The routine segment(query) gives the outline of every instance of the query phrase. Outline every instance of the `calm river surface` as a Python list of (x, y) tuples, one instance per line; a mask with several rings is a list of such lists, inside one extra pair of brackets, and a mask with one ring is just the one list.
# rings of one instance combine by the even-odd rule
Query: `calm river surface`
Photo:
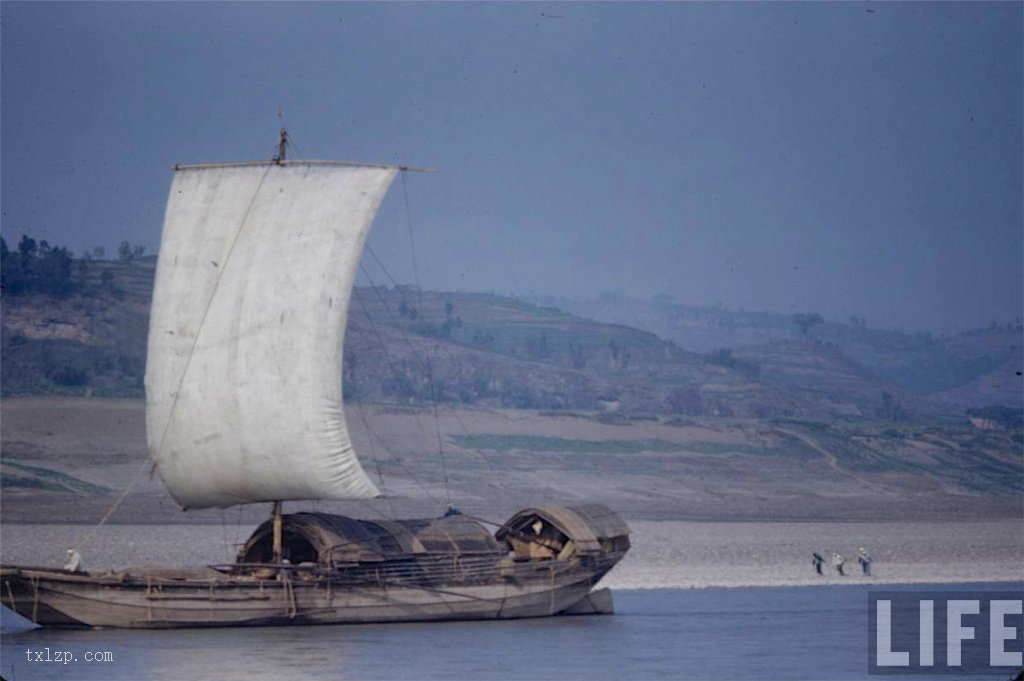
[[(876, 587), (855, 586), (724, 588), (617, 591), (616, 617), (564, 617), (520, 621), (159, 631), (68, 631), (20, 630), (11, 613), (5, 610), (0, 672), (7, 681), (42, 679), (162, 680), (203, 679), (275, 680), (416, 679), (614, 679), (881, 679), (868, 674), (868, 591)], [(884, 589), (1024, 590), (1024, 584), (883, 587)], [(26, 651), (47, 649), (52, 659), (58, 651), (69, 651), (76, 660), (68, 663), (28, 661)], [(102, 658), (109, 651), (111, 662), (86, 662), (87, 653)], [(981, 676), (986, 680), (1010, 678), (1012, 673)]]

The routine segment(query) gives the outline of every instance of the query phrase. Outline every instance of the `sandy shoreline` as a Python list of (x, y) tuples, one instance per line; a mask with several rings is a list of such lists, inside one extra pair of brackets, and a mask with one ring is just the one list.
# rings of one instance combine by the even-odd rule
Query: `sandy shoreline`
[[(499, 523), (526, 506), (603, 503), (622, 515), (631, 526), (633, 549), (605, 581), (616, 589), (636, 589), (868, 583), (855, 561), (858, 547), (866, 547), (876, 561), (870, 584), (1024, 581), (1024, 526), (1020, 495), (970, 492), (930, 477), (890, 471), (872, 473), (836, 464), (835, 453), (816, 440), (816, 430), (801, 431), (802, 440), (785, 439), (770, 423), (699, 420), (683, 427), (654, 422), (623, 425), (514, 410), (444, 412), (439, 423), (421, 424), (422, 412), (366, 405), (364, 418), (352, 419), (354, 440), (385, 497), (347, 502), (289, 502), (286, 512), (313, 510), (356, 517), (425, 518), (441, 515), (450, 499), (465, 513)], [(142, 401), (73, 398), (4, 399), (1, 441), (7, 482), (34, 476), (27, 484), (8, 484), (0, 498), (0, 563), (62, 566), (68, 546), (81, 546), (87, 570), (141, 565), (188, 566), (232, 562), (237, 548), (268, 515), (269, 503), (182, 512), (157, 477), (150, 478)], [(447, 474), (424, 446), (424, 432), (448, 433)], [(814, 574), (810, 555), (815, 551), (829, 559), (834, 551), (846, 557), (847, 576), (841, 577), (828, 564), (824, 576)], [(528, 444), (530, 437), (544, 437), (565, 447), (501, 449), (508, 440)], [(623, 446), (635, 440), (674, 444), (682, 450)], [(467, 434), (491, 444), (479, 449), (456, 444)], [(619, 443), (621, 450), (589, 451), (597, 443)], [(78, 484), (69, 491), (52, 491), (53, 482)], [(110, 523), (94, 533), (95, 524), (110, 513)], [(767, 448), (787, 455), (753, 455)]]
[[(1024, 580), (1024, 541), (1019, 522), (1014, 520), (977, 522), (793, 523), (724, 523), (632, 522), (634, 549), (608, 578), (608, 585), (617, 588), (684, 588), (726, 586), (787, 586), (833, 584), (959, 583), (963, 582)], [(814, 573), (810, 554), (815, 551), (827, 557), (838, 551), (846, 560), (842, 577), (827, 563), (822, 577)], [(865, 546), (874, 559), (872, 577), (863, 576), (856, 562), (857, 549)]]
[[(831, 523), (712, 523), (665, 521), (635, 521), (631, 523), (633, 549), (603, 583), (615, 589), (665, 589), (713, 587), (931, 583), (1024, 582), (1024, 537), (1016, 520), (979, 522)], [(82, 544), (86, 569), (122, 568), (133, 565), (204, 565), (232, 561), (236, 547), (246, 539), (253, 526), (241, 523), (222, 526), (198, 525), (109, 525), (95, 531), (87, 525), (0, 525), (0, 557), (5, 564), (60, 566), (67, 547)], [(824, 577), (814, 574), (810, 559), (812, 550), (829, 557), (835, 550), (846, 558), (846, 577), (841, 577), (827, 564)], [(865, 546), (875, 559), (873, 577), (863, 577), (855, 559), (858, 547)]]

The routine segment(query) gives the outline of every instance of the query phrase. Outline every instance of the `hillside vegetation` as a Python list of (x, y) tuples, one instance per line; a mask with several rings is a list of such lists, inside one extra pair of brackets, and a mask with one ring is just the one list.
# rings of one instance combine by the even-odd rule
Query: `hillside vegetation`
[[(432, 292), (400, 286), (355, 289), (350, 309), (343, 384), (348, 400), (408, 404), (442, 403), (549, 410), (604, 411), (606, 420), (661, 416), (671, 418), (826, 418), (902, 422), (956, 417), (963, 421), (968, 407), (1017, 406), (1003, 388), (992, 388), (991, 367), (1014, 362), (1004, 349), (1006, 330), (944, 341), (938, 350), (916, 337), (823, 322), (803, 334), (784, 327), (782, 315), (743, 314), (739, 321), (717, 310), (700, 314), (661, 304), (663, 321), (675, 313), (676, 329), (698, 329), (684, 337), (697, 350), (625, 324), (594, 321), (556, 308), (490, 294)], [(3, 395), (49, 394), (142, 397), (148, 315), (156, 259), (125, 252), (119, 260), (67, 259), (64, 286), (52, 290), (30, 285), (4, 288), (2, 336)], [(954, 383), (932, 381), (930, 392), (915, 389), (899, 371), (882, 370), (882, 364), (908, 368), (928, 361), (929, 352), (944, 362), (957, 346), (965, 368)], [(637, 304), (634, 316), (655, 326), (651, 310)], [(857, 352), (877, 359), (873, 368), (856, 358)], [(620, 314), (625, 307), (605, 306), (605, 316)], [(715, 343), (711, 337), (713, 328), (724, 329)]]

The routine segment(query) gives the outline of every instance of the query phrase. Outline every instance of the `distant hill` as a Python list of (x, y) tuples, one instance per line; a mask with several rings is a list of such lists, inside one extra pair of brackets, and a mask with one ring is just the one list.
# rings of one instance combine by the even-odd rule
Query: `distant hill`
[(544, 300), (576, 314), (611, 323), (625, 324), (653, 332), (691, 352), (708, 353), (724, 348), (755, 360), (764, 353), (770, 356), (783, 350), (770, 350), (773, 343), (814, 343), (841, 353), (865, 370), (864, 379), (885, 382), (911, 393), (946, 403), (950, 409), (959, 410), (995, 405), (1024, 408), (1024, 383), (1019, 373), (1024, 365), (1024, 328), (1020, 319), (950, 336), (933, 337), (929, 334), (869, 328), (865, 320), (854, 317), (846, 322), (823, 320), (810, 326), (804, 334), (792, 315), (684, 305), (664, 295), (645, 302), (609, 294), (596, 301)]
[[(968, 394), (933, 393), (955, 404), (944, 403), (909, 388), (898, 372), (880, 371), (882, 364), (909, 366), (934, 352), (940, 359), (954, 356), (919, 338), (822, 322), (802, 337), (782, 315), (682, 309), (634, 304), (639, 322), (669, 324), (665, 328), (693, 347), (623, 323), (600, 322), (556, 308), (492, 294), (428, 292), (411, 287), (356, 288), (351, 305), (344, 366), (346, 399), (407, 404), (449, 403), (548, 410), (605, 411), (609, 421), (642, 417), (830, 418), (905, 421), (966, 414), (957, 402), (967, 394), (1002, 399), (1003, 388), (982, 382)], [(69, 274), (75, 286), (60, 295), (29, 291), (3, 295), (2, 346), (3, 395), (78, 394), (118, 397), (142, 397), (148, 315), (156, 258), (73, 261)], [(977, 363), (977, 369), (964, 373), (965, 387), (989, 365), (968, 340), (961, 340), (963, 364)], [(604, 316), (626, 317), (621, 305), (608, 307)], [(874, 368), (859, 359), (848, 347), (875, 358)], [(966, 401), (970, 406), (1011, 403)]]

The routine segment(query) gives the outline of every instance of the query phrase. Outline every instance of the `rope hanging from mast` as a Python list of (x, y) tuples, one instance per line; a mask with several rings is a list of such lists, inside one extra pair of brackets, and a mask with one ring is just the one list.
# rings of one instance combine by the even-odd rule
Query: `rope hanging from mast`
[[(448, 471), (446, 461), (443, 437), (441, 432), (436, 385), (431, 359), (428, 354), (424, 354), (423, 359), (427, 372), (428, 383), (430, 390), (431, 401), (439, 454), (443, 477), (444, 488), (448, 509), (452, 509)], [(401, 176), (405, 215), (409, 237), (414, 276), (420, 309), (423, 310), (423, 294), (420, 282), (418, 265), (416, 257), (415, 244), (408, 192), (404, 172)]]

